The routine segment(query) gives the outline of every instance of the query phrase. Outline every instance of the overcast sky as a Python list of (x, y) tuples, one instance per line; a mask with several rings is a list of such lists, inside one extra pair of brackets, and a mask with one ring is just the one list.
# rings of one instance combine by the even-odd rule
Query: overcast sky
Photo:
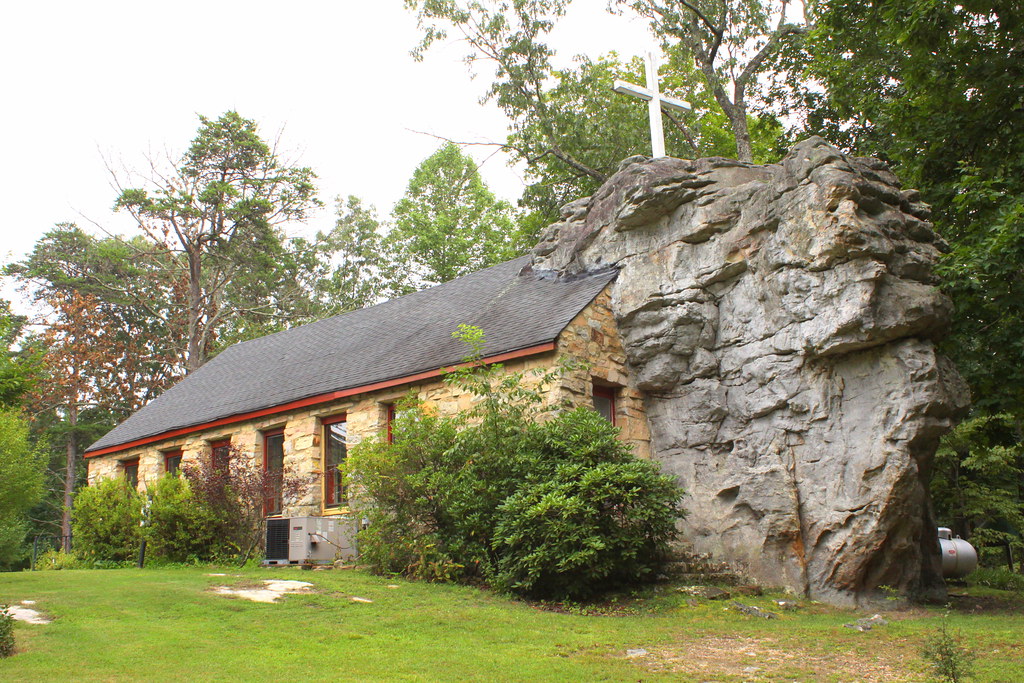
[[(92, 3), (58, 1), (6, 3), (0, 33), (1, 129), (6, 136), (0, 182), (3, 216), (0, 263), (22, 257), (41, 234), (60, 221), (73, 221), (93, 231), (127, 229), (126, 218), (109, 211), (117, 192), (112, 189), (105, 159), (115, 168), (140, 167), (147, 154), (182, 153), (196, 132), (198, 113), (214, 117), (231, 108), (258, 122), (266, 138), (282, 132), (282, 147), (293, 159), (316, 170), (325, 210), (310, 221), (312, 229), (330, 226), (334, 196), (354, 194), (376, 205), (385, 215), (400, 197), (414, 168), (441, 143), (417, 130), (464, 140), (501, 140), (506, 122), (496, 107), (478, 105), (490, 74), (471, 80), (462, 58), (465, 48), (455, 41), (431, 50), (422, 64), (408, 56), (418, 37), (414, 19), (399, 0), (295, 0), (291, 2), (186, 0), (170, 3), (100, 0)], [(640, 54), (652, 42), (643, 23), (606, 14), (606, 0), (575, 0), (570, 13), (551, 40), (564, 66), (579, 52), (595, 56), (615, 49), (625, 55)], [(482, 165), (484, 178), (500, 196), (517, 199), (523, 183), (499, 156)], [(480, 163), (491, 153), (488, 148), (470, 149)]]

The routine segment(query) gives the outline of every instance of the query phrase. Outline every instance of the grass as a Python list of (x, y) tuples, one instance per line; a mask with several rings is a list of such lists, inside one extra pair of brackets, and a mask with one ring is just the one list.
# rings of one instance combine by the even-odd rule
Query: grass
[[(728, 602), (693, 599), (668, 585), (637, 599), (625, 598), (599, 606), (563, 606), (559, 609), (513, 601), (473, 588), (390, 580), (355, 571), (245, 570), (197, 568), (135, 569), (0, 574), (0, 603), (36, 600), (35, 608), (55, 618), (51, 625), (16, 624), (17, 654), (0, 662), (0, 681), (338, 680), (599, 681), (603, 680), (744, 681), (808, 680), (823, 681), (926, 681), (920, 647), (939, 630), (945, 610), (916, 608), (888, 615), (890, 624), (862, 634), (842, 626), (865, 614), (806, 602), (775, 620), (752, 618), (728, 608)], [(988, 588), (985, 595), (958, 599), (947, 623), (978, 655), (978, 681), (1024, 681), (1024, 601)], [(278, 604), (260, 604), (210, 593), (210, 586), (251, 584), (267, 577), (309, 580), (317, 586), (313, 594), (287, 595)], [(776, 610), (774, 596), (741, 597), (742, 602)], [(372, 603), (352, 602), (353, 596), (371, 599)], [(214, 571), (228, 572), (228, 577), (209, 576)]]

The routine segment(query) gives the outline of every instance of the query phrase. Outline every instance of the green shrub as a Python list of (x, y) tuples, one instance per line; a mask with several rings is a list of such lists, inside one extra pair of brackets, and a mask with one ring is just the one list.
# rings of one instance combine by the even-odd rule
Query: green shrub
[(966, 579), (969, 584), (1004, 590), (1024, 593), (1024, 574), (1017, 573), (1006, 569), (991, 569), (981, 568), (970, 574)]
[(670, 478), (660, 474), (653, 464), (637, 460), (633, 462), (559, 466), (551, 479), (524, 487), (502, 504), (492, 542), (497, 558), (491, 577), (497, 588), (541, 598), (584, 598), (607, 589), (652, 578), (664, 561), (669, 541), (676, 535), (675, 522), (679, 515), (677, 486)]
[(655, 465), (636, 459), (617, 437), (617, 430), (593, 411), (582, 407), (551, 416), (543, 404), (541, 392), (530, 388), (519, 374), (505, 375), (495, 366), (453, 374), (448, 381), (474, 393), (476, 410), (452, 418), (439, 417), (412, 400), (401, 403), (393, 429), (393, 443), (369, 439), (351, 448), (347, 469), (349, 483), (370, 526), (359, 534), (361, 559), (377, 571), (435, 580), (483, 579), (503, 590), (532, 596), (576, 598), (653, 577), (664, 561), (682, 511), (679, 503), (682, 493), (672, 478), (659, 473)]
[(5, 658), (14, 654), (15, 647), (14, 628), (14, 622), (13, 615), (8, 611), (7, 606), (0, 606), (0, 658)]
[(125, 562), (137, 557), (141, 541), (140, 524), (142, 517), (143, 498), (136, 490), (128, 485), (125, 480), (117, 478), (100, 481), (80, 490), (75, 498), (72, 514), (72, 525), (75, 551), (78, 556), (91, 562)]
[(143, 534), (148, 543), (148, 551), (154, 559), (175, 562), (203, 561), (213, 559), (217, 554), (218, 547), (217, 526), (212, 512), (204, 502), (197, 499), (188, 480), (177, 475), (165, 475), (148, 491), (149, 502)]
[(65, 552), (61, 550), (48, 550), (37, 557), (35, 567), (38, 570), (53, 570), (76, 569), (86, 568), (90, 566), (73, 552)]

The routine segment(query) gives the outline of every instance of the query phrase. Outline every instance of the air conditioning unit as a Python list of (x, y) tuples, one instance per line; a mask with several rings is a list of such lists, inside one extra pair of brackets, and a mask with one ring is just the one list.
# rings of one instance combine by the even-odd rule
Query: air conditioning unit
[(330, 564), (336, 560), (353, 561), (356, 556), (356, 546), (355, 535), (358, 528), (355, 517), (339, 515), (328, 517), (267, 518), (266, 523), (266, 542), (265, 565), (295, 565), (309, 563)]

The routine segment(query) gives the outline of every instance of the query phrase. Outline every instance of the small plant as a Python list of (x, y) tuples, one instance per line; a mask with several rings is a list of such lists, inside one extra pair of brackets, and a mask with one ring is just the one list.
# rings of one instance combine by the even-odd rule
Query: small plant
[(963, 643), (963, 638), (959, 632), (954, 633), (950, 631), (947, 621), (948, 614), (943, 619), (938, 632), (928, 640), (922, 649), (922, 656), (928, 663), (930, 669), (936, 680), (946, 683), (958, 683), (969, 680), (973, 676), (974, 662), (977, 655)]
[(980, 568), (966, 578), (968, 584), (1003, 590), (1024, 593), (1024, 575), (1004, 568), (992, 569)]
[(89, 565), (73, 552), (65, 552), (61, 550), (50, 550), (41, 554), (36, 560), (35, 567), (38, 570), (54, 570), (77, 569), (85, 568)]
[(14, 618), (6, 606), (0, 606), (0, 658), (8, 657), (14, 654), (15, 647), (14, 628)]

